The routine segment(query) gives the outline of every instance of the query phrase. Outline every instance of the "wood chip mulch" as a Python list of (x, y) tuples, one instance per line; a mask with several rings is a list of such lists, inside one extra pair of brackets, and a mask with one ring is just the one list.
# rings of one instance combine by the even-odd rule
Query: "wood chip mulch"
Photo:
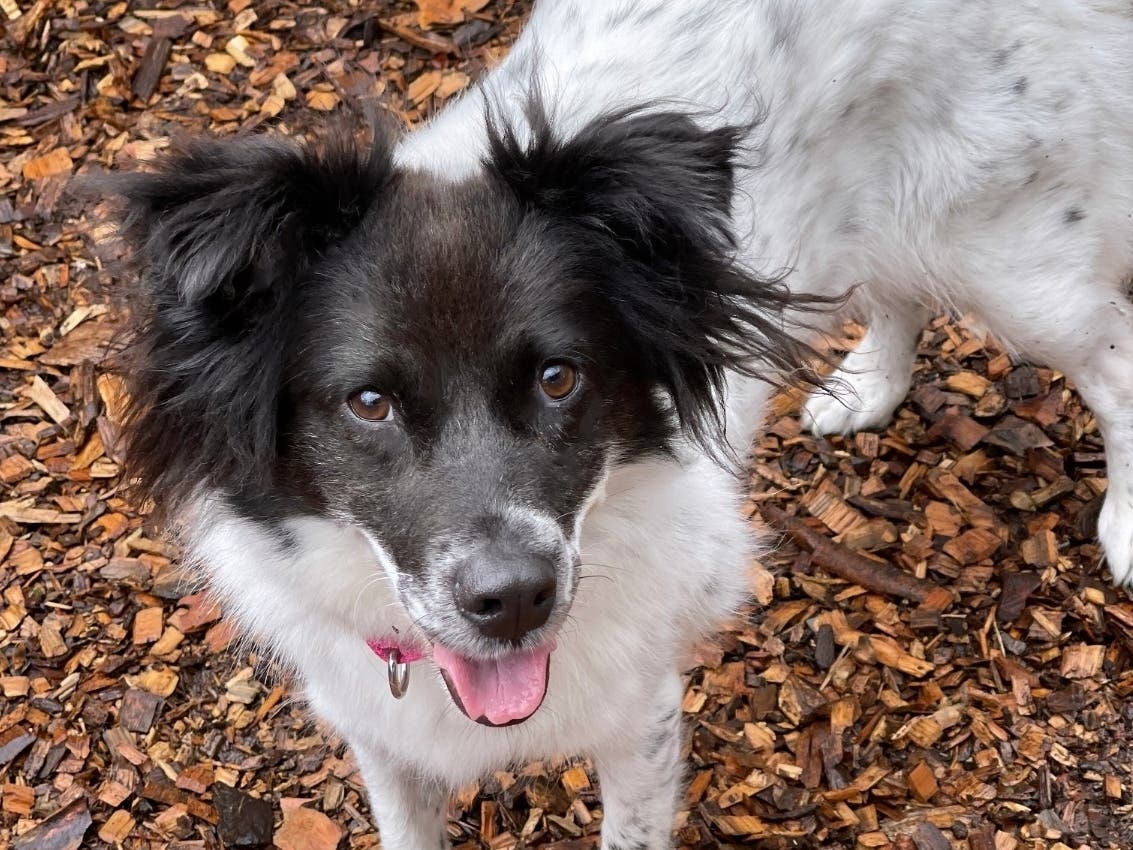
[[(221, 611), (186, 582), (170, 549), (127, 497), (114, 448), (121, 387), (101, 366), (121, 324), (120, 288), (90, 247), (101, 240), (98, 204), (64, 192), (75, 174), (134, 166), (177, 134), (273, 126), (299, 133), (358, 98), (375, 96), (410, 122), (423, 118), (500, 58), (521, 24), (527, 3), (489, 0), (299, 4), (286, 0), (99, 2), (95, 0), (0, 0), (0, 845), (26, 850), (122, 847), (152, 850), (271, 846), (289, 850), (377, 847), (351, 754), (290, 699), (286, 680), (234, 639)], [(914, 392), (887, 431), (821, 441), (799, 432), (796, 399), (782, 397), (754, 460), (750, 510), (781, 545), (752, 571), (757, 607), (703, 655), (686, 693), (690, 785), (678, 835), (685, 848), (891, 848), (895, 850), (1129, 850), (1133, 837), (1133, 601), (1108, 583), (1093, 536), (1106, 474), (1096, 424), (1058, 373), (1014, 363), (956, 323), (941, 318), (924, 334)], [(451, 835), (461, 848), (594, 848), (601, 821), (600, 794), (584, 763), (565, 761), (497, 775), (455, 797)]]

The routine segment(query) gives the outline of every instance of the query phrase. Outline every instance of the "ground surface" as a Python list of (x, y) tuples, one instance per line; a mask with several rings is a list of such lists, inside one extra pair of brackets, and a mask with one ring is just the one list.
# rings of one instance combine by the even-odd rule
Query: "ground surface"
[[(120, 322), (119, 287), (95, 259), (87, 238), (101, 241), (95, 209), (63, 194), (74, 173), (133, 165), (178, 132), (272, 126), (299, 133), (355, 97), (375, 95), (410, 120), (419, 119), (500, 57), (521, 22), (526, 3), (482, 0), (410, 2), (299, 4), (286, 0), (233, 0), (226, 4), (0, 0), (0, 664), (0, 845), (39, 850), (85, 847), (200, 848), (273, 842), (283, 850), (376, 846), (349, 754), (315, 725), (253, 654), (233, 650), (221, 613), (185, 589), (170, 551), (123, 494), (114, 447), (118, 386), (99, 365)], [(914, 392), (887, 433), (824, 441), (801, 435), (785, 398), (754, 464), (752, 511), (781, 507), (837, 546), (814, 559), (789, 539), (752, 574), (759, 606), (704, 656), (687, 692), (691, 786), (679, 836), (684, 847), (890, 847), (910, 850), (1133, 847), (1133, 603), (1107, 583), (1092, 535), (1105, 473), (1095, 423), (1056, 373), (1018, 365), (943, 320), (925, 333)], [(568, 762), (498, 774), (453, 802), (453, 842), (466, 847), (593, 847), (600, 822), (600, 799), (582, 767)], [(920, 605), (831, 578), (814, 562), (832, 559), (861, 572), (852, 552), (869, 553), (942, 588)]]

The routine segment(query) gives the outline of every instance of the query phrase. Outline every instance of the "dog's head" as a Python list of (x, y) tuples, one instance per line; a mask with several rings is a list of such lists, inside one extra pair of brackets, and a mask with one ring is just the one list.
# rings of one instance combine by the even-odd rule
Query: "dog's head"
[(196, 492), (217, 490), (252, 517), (317, 515), (356, 527), (368, 536), (408, 615), (424, 633), (459, 705), (472, 717), (495, 725), (522, 720), (538, 707), (546, 686), (548, 656), (576, 589), (580, 522), (612, 465), (671, 452), (683, 438), (718, 450), (724, 371), (769, 372), (800, 368), (804, 350), (782, 328), (788, 297), (781, 283), (757, 278), (734, 264), (728, 223), (739, 129), (702, 130), (685, 114), (631, 111), (598, 119), (563, 141), (535, 109), (523, 131), (492, 128), (481, 174), (456, 181), (394, 165), (394, 138), (376, 131), (366, 142), (345, 133), (314, 146), (263, 137), (194, 141), (160, 160), (156, 172), (128, 176), (119, 187), (127, 202), (123, 229), (139, 267), (143, 288), (135, 358), (128, 372), (133, 402), (126, 449), (135, 471), (158, 500), (174, 506)]

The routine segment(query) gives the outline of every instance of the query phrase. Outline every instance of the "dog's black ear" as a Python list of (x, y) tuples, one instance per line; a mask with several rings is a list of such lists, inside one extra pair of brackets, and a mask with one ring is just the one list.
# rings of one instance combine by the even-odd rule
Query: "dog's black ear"
[(127, 465), (146, 493), (166, 502), (187, 495), (200, 485), (254, 488), (268, 480), (274, 459), (280, 388), (297, 287), (305, 269), (334, 243), (358, 225), (391, 176), (392, 139), (376, 129), (365, 141), (344, 129), (315, 144), (261, 136), (229, 139), (199, 138), (187, 142), (160, 158), (152, 171), (109, 178), (103, 185), (123, 199), (119, 232), (127, 247), (138, 286), (131, 307), (134, 317), (133, 346), (123, 360), (130, 401), (124, 433)]
[(583, 232), (581, 249), (614, 311), (657, 381), (669, 391), (684, 431), (708, 445), (715, 444), (722, 418), (720, 393), (726, 369), (759, 377), (814, 382), (813, 351), (789, 332), (799, 312), (815, 308), (817, 299), (790, 296), (781, 276), (763, 278), (737, 264), (730, 216), (739, 149), (752, 128), (729, 126), (703, 130), (687, 113), (630, 109), (597, 118), (565, 140), (557, 138), (537, 98), (528, 105), (526, 127), (500, 126), (489, 118), (490, 144), (487, 163), (525, 204), (576, 225)]

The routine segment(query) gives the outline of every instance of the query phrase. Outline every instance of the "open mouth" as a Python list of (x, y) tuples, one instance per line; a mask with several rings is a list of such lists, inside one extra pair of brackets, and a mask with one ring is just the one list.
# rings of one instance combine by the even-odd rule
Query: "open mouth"
[(521, 723), (535, 713), (545, 698), (548, 683), (550, 655), (553, 647), (547, 646), (511, 654), (492, 660), (470, 659), (460, 656), (438, 643), (433, 649), (433, 657), (455, 704), (470, 719), (487, 726), (505, 726)]
[[(432, 655), (454, 703), (466, 716), (480, 724), (496, 727), (514, 725), (525, 721), (537, 711), (545, 698), (549, 676), (550, 656), (555, 647), (552, 642), (536, 649), (512, 653), (493, 660), (471, 659), (459, 655), (440, 644), (433, 645)], [(396, 640), (375, 638), (366, 641), (371, 650), (385, 661), (389, 661), (392, 652), (397, 651), (396, 658), (408, 664), (422, 659), (428, 650)]]

